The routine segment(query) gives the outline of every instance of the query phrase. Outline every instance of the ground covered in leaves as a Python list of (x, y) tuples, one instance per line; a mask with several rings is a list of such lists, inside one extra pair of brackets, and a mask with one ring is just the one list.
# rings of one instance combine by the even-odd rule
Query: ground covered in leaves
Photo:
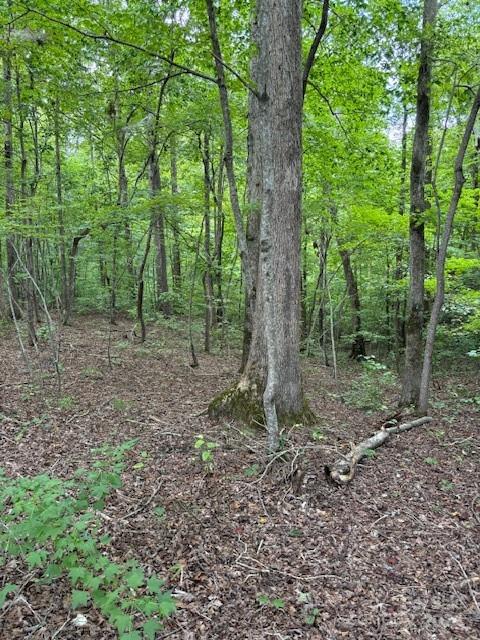
[[(88, 316), (61, 330), (61, 390), (58, 394), (48, 344), (43, 344), (38, 355), (30, 354), (37, 378), (33, 385), (13, 332), (0, 337), (0, 465), (11, 478), (45, 472), (65, 479), (92, 460), (91, 448), (137, 438), (139, 443), (128, 454), (123, 486), (110, 498), (102, 514), (102, 528), (112, 536), (110, 553), (117, 559), (136, 557), (146, 571), (164, 576), (177, 601), (177, 613), (167, 621), (159, 638), (214, 639), (421, 639), (480, 638), (480, 448), (478, 379), (451, 377), (437, 380), (432, 423), (395, 437), (362, 465), (350, 486), (336, 488), (325, 481), (323, 469), (351, 446), (377, 430), (392, 411), (378, 405), (379, 380), (366, 377), (357, 364), (341, 371), (338, 384), (332, 380), (331, 371), (312, 359), (304, 362), (308, 399), (319, 420), (314, 427), (297, 426), (282, 435), (285, 456), (268, 465), (264, 455), (265, 437), (261, 431), (248, 432), (225, 422), (213, 423), (204, 415), (209, 399), (235, 381), (239, 354), (224, 347), (220, 356), (199, 354), (200, 367), (191, 369), (185, 333), (166, 324), (151, 326), (145, 345), (132, 341), (128, 321), (120, 322), (111, 333), (105, 318)], [(25, 583), (20, 597), (8, 597), (0, 613), (1, 639), (113, 639), (117, 635), (96, 610), (83, 608), (88, 625), (76, 630), (70, 623), (79, 610), (72, 611), (67, 582), (60, 580), (40, 586), (33, 575)], [(27, 573), (19, 563), (0, 568), (0, 588), (9, 580), (20, 584)], [(198, 434), (215, 444), (211, 462), (202, 462), (194, 443)], [(166, 509), (160, 519), (158, 507)]]

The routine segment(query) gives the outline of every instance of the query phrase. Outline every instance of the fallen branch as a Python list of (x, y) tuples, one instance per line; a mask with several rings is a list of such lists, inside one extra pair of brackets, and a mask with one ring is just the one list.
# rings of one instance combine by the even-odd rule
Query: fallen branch
[(352, 480), (355, 474), (357, 464), (373, 450), (379, 447), (383, 444), (393, 435), (400, 434), (413, 428), (427, 423), (431, 421), (431, 417), (426, 416), (397, 426), (384, 427), (369, 438), (352, 447), (351, 452), (337, 461), (331, 466), (325, 465), (325, 473), (327, 480), (335, 484), (346, 484)]

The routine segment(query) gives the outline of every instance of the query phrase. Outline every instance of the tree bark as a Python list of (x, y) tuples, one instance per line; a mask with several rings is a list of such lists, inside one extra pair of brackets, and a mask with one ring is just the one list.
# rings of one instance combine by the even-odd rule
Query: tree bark
[[(174, 289), (178, 292), (181, 287), (182, 273), (181, 264), (179, 223), (178, 208), (174, 203), (172, 224), (173, 234), (173, 247), (172, 252), (173, 256), (172, 263), (172, 277)], [(170, 139), (170, 152), (171, 192), (174, 199), (179, 193), (178, 187), (177, 166), (177, 148), (175, 135), (173, 134)]]
[(71, 306), (69, 298), (69, 292), (67, 270), (65, 227), (63, 203), (62, 183), (61, 160), (60, 127), (59, 117), (60, 103), (58, 97), (54, 104), (54, 129), (55, 151), (55, 170), (58, 235), (60, 259), (60, 281), (61, 299), (63, 315), (63, 323), (67, 324), (69, 320), (71, 311)]
[[(168, 284), (167, 265), (165, 234), (165, 222), (162, 208), (158, 203), (154, 203), (152, 208), (154, 224), (154, 235), (156, 250), (155, 262), (156, 278), (156, 287), (157, 309), (166, 317), (171, 316), (171, 306), (169, 300), (165, 298), (169, 290)], [(160, 172), (156, 152), (152, 149), (150, 153), (149, 166), (150, 195), (153, 199), (158, 198), (160, 191)]]
[(410, 223), (409, 227), (410, 243), (410, 253), (409, 264), (410, 278), (406, 325), (405, 368), (400, 402), (402, 406), (413, 405), (417, 407), (419, 402), (423, 346), (423, 336), (425, 257), (425, 231), (424, 214), (429, 205), (425, 198), (426, 169), (429, 146), (428, 135), (431, 104), (431, 88), (433, 41), (433, 36), (438, 8), (437, 0), (424, 0), (423, 20), (417, 88), (416, 118), (410, 177)]
[(418, 408), (419, 413), (426, 413), (428, 409), (430, 381), (432, 368), (432, 360), (436, 331), (444, 301), (445, 287), (445, 265), (450, 237), (452, 232), (454, 219), (462, 192), (465, 179), (463, 171), (463, 163), (469, 142), (480, 107), (480, 88), (478, 90), (472, 105), (460, 146), (455, 160), (454, 171), (455, 178), (454, 187), (444, 226), (436, 264), (436, 285), (435, 296), (426, 335)]
[(353, 339), (350, 354), (350, 358), (354, 359), (366, 355), (365, 342), (361, 329), (361, 306), (357, 282), (356, 278), (351, 265), (350, 252), (344, 249), (339, 249), (346, 282), (348, 296), (349, 296), (352, 314), (352, 325)]
[(260, 219), (260, 244), (257, 295), (249, 356), (239, 384), (212, 402), (210, 409), (211, 416), (226, 412), (247, 421), (263, 413), (266, 420), (269, 448), (274, 450), (278, 442), (278, 424), (305, 420), (311, 416), (306, 409), (301, 382), (299, 349), (300, 345), (300, 239), (301, 217), (301, 151), (302, 91), (301, 45), (301, 0), (259, 0), (257, 4), (258, 36), (258, 85), (262, 174), (262, 207)]

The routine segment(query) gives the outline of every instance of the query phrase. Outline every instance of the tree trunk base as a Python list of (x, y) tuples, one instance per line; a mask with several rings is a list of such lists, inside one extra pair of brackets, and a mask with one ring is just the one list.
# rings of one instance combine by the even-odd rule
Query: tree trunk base
[[(265, 427), (265, 419), (262, 395), (258, 391), (259, 385), (255, 384), (247, 386), (243, 381), (221, 393), (212, 400), (208, 408), (209, 417), (215, 419), (222, 418), (231, 419), (251, 427)], [(291, 426), (295, 424), (309, 425), (316, 422), (316, 416), (305, 401), (301, 412), (284, 413), (277, 412), (279, 426)]]

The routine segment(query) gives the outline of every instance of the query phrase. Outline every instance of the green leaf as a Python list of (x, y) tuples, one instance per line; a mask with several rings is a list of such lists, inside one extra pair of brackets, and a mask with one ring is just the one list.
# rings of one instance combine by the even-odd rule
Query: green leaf
[(143, 571), (139, 568), (135, 568), (130, 572), (126, 575), (126, 582), (128, 586), (134, 589), (140, 587), (144, 582), (144, 575)]
[(147, 581), (147, 588), (151, 593), (160, 594), (164, 585), (164, 581), (161, 580), (155, 576), (151, 576)]
[(120, 640), (141, 640), (141, 633), (138, 631), (131, 631), (129, 632), (120, 634), (119, 639)]
[(168, 617), (176, 611), (176, 604), (173, 598), (170, 593), (165, 593), (160, 597), (159, 602), (158, 611), (159, 609), (159, 614), (163, 617)]
[(72, 593), (72, 599), (71, 597), (72, 606), (75, 610), (75, 608), (83, 607), (87, 606), (90, 596), (89, 592), (77, 590), (73, 590)]
[(277, 598), (273, 600), (272, 601), (271, 605), (277, 609), (282, 609), (285, 607), (285, 603), (283, 599)]
[(143, 627), (143, 631), (144, 635), (147, 640), (155, 640), (156, 632), (160, 630), (163, 626), (157, 620), (151, 619), (144, 623)]
[(16, 585), (11, 583), (7, 583), (0, 591), (0, 610), (3, 605), (9, 593), (12, 593), (16, 591), (17, 587)]

